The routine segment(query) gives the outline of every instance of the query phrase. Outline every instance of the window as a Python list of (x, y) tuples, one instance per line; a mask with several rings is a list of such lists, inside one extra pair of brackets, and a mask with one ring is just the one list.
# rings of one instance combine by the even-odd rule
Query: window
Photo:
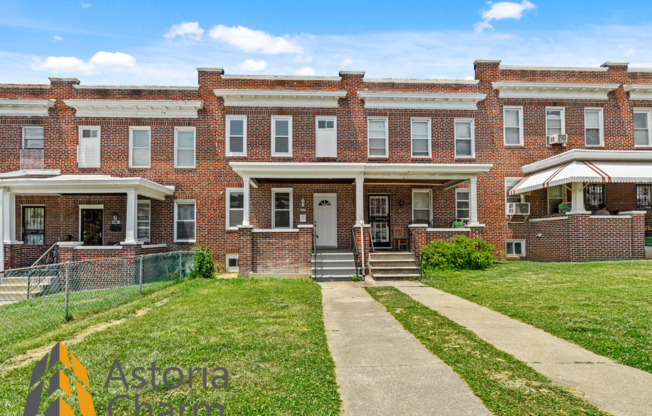
[(226, 203), (227, 210), (226, 214), (227, 228), (231, 229), (235, 229), (238, 225), (242, 225), (244, 212), (244, 193), (242, 188), (227, 188), (226, 193), (227, 198)]
[(652, 185), (637, 185), (636, 189), (636, 193), (637, 209), (642, 210), (652, 210)]
[(565, 134), (565, 109), (562, 107), (546, 107), (546, 135), (549, 136), (557, 134)]
[(151, 146), (150, 135), (151, 131), (149, 127), (130, 127), (130, 167), (135, 168), (150, 168), (150, 154)]
[(428, 118), (411, 118), (411, 141), (412, 157), (431, 157), (431, 120)]
[(282, 188), (274, 188), (272, 191), (272, 228), (292, 228), (292, 217), (293, 213), (292, 202), (292, 189)]
[(335, 117), (316, 117), (316, 157), (337, 157), (337, 125)]
[(292, 116), (272, 116), (271, 120), (272, 122), (272, 156), (292, 156)]
[(456, 189), (456, 220), (463, 220), (466, 224), (470, 217), (470, 194), (468, 189), (465, 188), (461, 189)]
[(41, 206), (23, 206), (22, 210), (23, 212), (22, 218), (23, 222), (23, 241), (25, 245), (45, 245), (45, 207)]
[(149, 200), (138, 200), (137, 207), (137, 240), (144, 242), (150, 242), (151, 216), (151, 204)]
[(553, 214), (559, 214), (559, 205), (565, 201), (565, 188), (562, 186), (554, 186), (547, 189), (548, 201), (548, 215)]
[(504, 145), (523, 145), (523, 107), (504, 107)]
[(520, 182), (523, 178), (505, 178), (505, 192), (506, 212), (508, 212), (507, 205), (510, 203), (518, 203), (522, 202), (522, 195), (509, 195), (509, 191)]
[(413, 189), (412, 194), (412, 224), (429, 224), (432, 217), (432, 203), (431, 190), (427, 189)]
[(600, 205), (605, 203), (604, 185), (587, 185), (584, 189), (584, 199), (585, 209), (592, 211), (598, 210)]
[(226, 117), (226, 156), (246, 156), (247, 152), (247, 120), (246, 116), (239, 116), (231, 115)]
[(454, 131), (455, 137), (455, 157), (459, 158), (474, 157), (475, 148), (474, 147), (474, 119), (455, 119)]
[(175, 127), (175, 168), (194, 168), (195, 166), (196, 127)]
[(196, 234), (196, 206), (195, 201), (175, 201), (175, 242), (195, 242)]
[(78, 166), (81, 168), (96, 168), (100, 167), (101, 140), (100, 137), (100, 127), (90, 127), (84, 126), (79, 128), (78, 160)]
[(238, 272), (239, 268), (238, 259), (238, 254), (226, 254), (226, 271), (229, 272)]
[(650, 140), (650, 134), (649, 130), (650, 122), (650, 110), (640, 111), (634, 111), (633, 115), (634, 121), (634, 142), (635, 146), (642, 146), (646, 147), (651, 145)]
[(31, 126), (29, 127), (23, 127), (23, 149), (43, 149), (44, 145), (44, 127)]
[(387, 118), (368, 118), (368, 157), (387, 157), (387, 139), (388, 135), (387, 124)]
[(525, 257), (525, 252), (526, 240), (506, 240), (506, 256), (512, 256)]
[(585, 146), (603, 146), (603, 112), (601, 108), (599, 109), (585, 109), (584, 119), (585, 121)]

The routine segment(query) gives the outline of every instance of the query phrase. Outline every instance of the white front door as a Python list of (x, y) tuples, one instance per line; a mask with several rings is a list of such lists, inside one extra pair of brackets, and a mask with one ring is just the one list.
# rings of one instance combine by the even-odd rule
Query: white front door
[(317, 234), (316, 245), (319, 247), (326, 247), (337, 248), (337, 198), (336, 194), (314, 194), (314, 210), (315, 232)]

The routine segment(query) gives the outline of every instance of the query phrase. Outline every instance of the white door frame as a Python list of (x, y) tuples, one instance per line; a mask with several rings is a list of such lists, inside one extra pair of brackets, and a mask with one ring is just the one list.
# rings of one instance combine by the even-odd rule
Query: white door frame
[(337, 193), (313, 193), (313, 218), (316, 223), (316, 215), (315, 215), (318, 205), (319, 200), (325, 197), (334, 199), (335, 213), (336, 213), (335, 218), (334, 231), (335, 229), (335, 237), (334, 246), (324, 246), (320, 245), (319, 247), (330, 247), (337, 248), (338, 238), (338, 225), (337, 218), (338, 220), (337, 211), (338, 206), (337, 203)]
[(78, 241), (83, 241), (82, 232), (82, 217), (81, 213), (83, 209), (97, 209), (103, 211), (102, 218), (103, 223), (102, 226), (102, 246), (104, 243), (104, 219), (105, 221), (104, 214), (104, 205), (102, 204), (91, 205), (85, 204), (79, 204), (78, 207)]

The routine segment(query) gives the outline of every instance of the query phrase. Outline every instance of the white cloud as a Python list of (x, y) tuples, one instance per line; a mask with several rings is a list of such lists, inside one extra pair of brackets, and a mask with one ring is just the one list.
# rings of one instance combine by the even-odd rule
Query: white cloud
[(92, 6), (92, 4), (88, 3), (81, 2), (81, 7), (84, 8), (91, 8)]
[(306, 66), (295, 71), (294, 73), (295, 75), (304, 76), (313, 76), (316, 74), (316, 70), (314, 68), (307, 66)]
[(494, 20), (513, 19), (520, 20), (525, 12), (537, 8), (534, 4), (527, 0), (523, 0), (519, 3), (504, 1), (495, 3), (489, 2), (490, 6), (489, 10), (485, 10), (480, 14), (484, 20), (475, 24), (475, 31), (480, 32), (485, 29), (492, 28), (490, 22)]
[(54, 36), (53, 37), (53, 41), (56, 42), (62, 41), (64, 39), (61, 37), (56, 35)]
[(353, 60), (349, 58), (344, 58), (340, 63), (340, 65), (345, 66), (349, 66), (353, 64)]
[(636, 54), (636, 50), (633, 48), (629, 48), (624, 52), (624, 56), (629, 57), (630, 57)]
[(198, 22), (185, 22), (181, 23), (172, 25), (168, 32), (162, 36), (168, 39), (173, 39), (179, 37), (184, 39), (195, 40), (200, 40), (204, 33), (204, 29), (200, 27)]
[(63, 73), (74, 74), (78, 73), (81, 74), (92, 74), (95, 70), (95, 66), (80, 59), (75, 57), (55, 57), (51, 56), (43, 60), (36, 58), (35, 57), (32, 65), (32, 69), (36, 70), (53, 72), (55, 74)]
[(242, 26), (229, 27), (222, 25), (217, 25), (212, 28), (208, 35), (213, 39), (217, 41), (226, 43), (248, 53), (256, 52), (266, 54), (281, 54), (285, 53), (292, 54), (299, 54), (303, 52), (302, 48), (294, 43), (287, 37), (278, 37), (259, 30), (255, 30)]
[(238, 65), (238, 66), (241, 70), (246, 71), (255, 72), (264, 70), (267, 66), (267, 62), (264, 60), (258, 60), (248, 59), (243, 62)]
[(100, 66), (126, 66), (128, 67), (135, 66), (136, 62), (135, 58), (131, 55), (120, 52), (111, 52), (99, 51), (90, 59), (89, 63)]

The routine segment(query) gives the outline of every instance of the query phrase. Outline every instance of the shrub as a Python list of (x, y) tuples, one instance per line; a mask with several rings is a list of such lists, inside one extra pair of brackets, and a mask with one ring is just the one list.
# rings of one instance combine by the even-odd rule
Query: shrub
[(189, 275), (190, 278), (212, 278), (214, 271), (214, 262), (211, 256), (210, 251), (207, 247), (202, 247), (198, 244), (195, 250), (195, 254), (193, 260), (193, 266), (191, 271)]
[(456, 235), (448, 242), (441, 240), (433, 240), (421, 249), (422, 255), (422, 266), (424, 270), (484, 270), (492, 266), (495, 260), (492, 254), (495, 250), (495, 246), (479, 238), (471, 239), (462, 235)]

